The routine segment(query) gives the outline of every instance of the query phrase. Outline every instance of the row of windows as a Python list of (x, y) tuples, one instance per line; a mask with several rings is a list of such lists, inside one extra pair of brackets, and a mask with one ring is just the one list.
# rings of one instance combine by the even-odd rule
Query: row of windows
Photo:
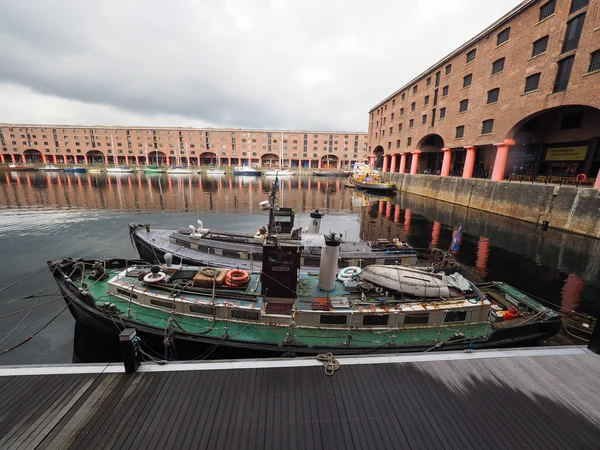
[[(585, 19), (585, 12), (568, 21), (562, 48), (562, 54), (568, 52), (577, 48)], [(532, 57), (538, 56), (546, 52), (549, 38), (549, 36), (544, 36), (533, 43)], [(556, 0), (552, 0), (543, 4), (540, 8), (539, 21), (543, 20), (554, 14), (556, 4)], [(496, 37), (496, 46), (506, 43), (510, 38), (511, 27), (507, 27), (498, 33)], [(588, 0), (572, 0), (571, 6), (569, 12), (570, 15), (588, 6)], [(492, 75), (503, 72), (505, 59), (501, 58), (493, 63), (492, 68)], [(472, 49), (466, 53), (466, 62), (467, 64), (475, 60), (478, 49)], [(445, 66), (445, 75), (450, 75), (452, 68), (452, 63)], [(418, 93), (418, 84), (412, 87), (412, 94)], [(471, 79), (463, 81), (465, 87), (471, 85)], [(431, 86), (431, 77), (428, 77), (426, 81), (427, 86)], [(596, 64), (592, 70), (592, 62), (590, 62), (590, 72), (597, 70)], [(439, 71), (436, 75), (436, 88), (439, 80)], [(405, 92), (401, 94), (402, 101), (407, 96)], [(392, 106), (395, 106), (395, 98), (392, 102)], [(414, 102), (410, 109), (414, 111)], [(446, 93), (442, 95), (447, 95), (447, 86), (445, 86)], [(388, 109), (385, 104), (383, 110)], [(381, 113), (380, 107), (377, 114)]]

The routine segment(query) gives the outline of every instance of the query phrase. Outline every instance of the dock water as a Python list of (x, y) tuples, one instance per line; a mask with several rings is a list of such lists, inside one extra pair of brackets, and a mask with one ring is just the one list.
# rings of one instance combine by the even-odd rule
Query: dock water
[(597, 449), (600, 441), (600, 357), (583, 347), (546, 348), (429, 353), (412, 355), (339, 357), (340, 367), (332, 376), (326, 376), (321, 362), (311, 358), (156, 364), (143, 363), (135, 374), (126, 374), (122, 364), (0, 367), (0, 449), (100, 448), (165, 448), (364, 449), (368, 448), (455, 449), (505, 448)]

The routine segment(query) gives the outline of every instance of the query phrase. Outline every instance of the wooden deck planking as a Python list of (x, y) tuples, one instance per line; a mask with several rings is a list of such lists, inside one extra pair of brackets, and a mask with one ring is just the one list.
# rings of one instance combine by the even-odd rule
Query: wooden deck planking
[(571, 354), (544, 355), (534, 351), (489, 357), (474, 358), (466, 354), (432, 360), (415, 361), (408, 358), (370, 364), (355, 363), (361, 358), (343, 360), (341, 369), (332, 377), (326, 377), (321, 366), (227, 369), (223, 368), (175, 371), (142, 371), (132, 375), (97, 373), (9, 376), (0, 377), (0, 448), (144, 448), (259, 448), (263, 449), (337, 448), (352, 449), (373, 448), (448, 449), (511, 448), (578, 449), (597, 448), (600, 436), (600, 357), (582, 350)]

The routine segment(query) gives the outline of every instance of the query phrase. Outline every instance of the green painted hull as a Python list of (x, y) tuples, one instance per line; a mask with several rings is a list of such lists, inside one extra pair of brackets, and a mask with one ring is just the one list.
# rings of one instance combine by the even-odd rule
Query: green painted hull
[[(71, 281), (64, 272), (55, 271), (55, 276), (71, 312), (77, 321), (116, 339), (119, 332), (125, 328), (135, 328), (141, 339), (141, 344), (156, 355), (188, 359), (201, 357), (208, 351), (212, 356), (227, 357), (276, 357), (284, 354), (311, 355), (327, 352), (338, 354), (392, 353), (438, 349), (478, 348), (513, 345), (538, 339), (556, 333), (560, 324), (560, 318), (540, 323), (531, 323), (526, 326), (499, 330), (490, 323), (456, 324), (433, 327), (422, 326), (403, 329), (358, 329), (295, 328), (242, 321), (205, 318), (136, 304), (119, 296), (108, 294), (108, 280), (95, 281), (86, 277), (82, 281), (87, 284), (87, 292), (81, 289), (81, 283)], [(167, 328), (173, 332), (172, 348), (165, 348), (163, 342)], [(451, 338), (459, 333), (465, 337), (456, 341)], [(113, 270), (109, 278), (121, 270)]]

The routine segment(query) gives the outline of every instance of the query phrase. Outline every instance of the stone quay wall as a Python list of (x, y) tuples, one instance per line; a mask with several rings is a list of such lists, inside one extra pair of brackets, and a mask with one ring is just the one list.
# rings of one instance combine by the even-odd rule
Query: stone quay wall
[(591, 188), (581, 188), (573, 186), (547, 185), (536, 183), (498, 182), (482, 179), (467, 179), (456, 177), (445, 177), (429, 175), (418, 175), (394, 173), (384, 173), (385, 179), (396, 184), (400, 191), (418, 195), (522, 220), (539, 225), (548, 222), (549, 227), (593, 237), (600, 238), (600, 190)]

